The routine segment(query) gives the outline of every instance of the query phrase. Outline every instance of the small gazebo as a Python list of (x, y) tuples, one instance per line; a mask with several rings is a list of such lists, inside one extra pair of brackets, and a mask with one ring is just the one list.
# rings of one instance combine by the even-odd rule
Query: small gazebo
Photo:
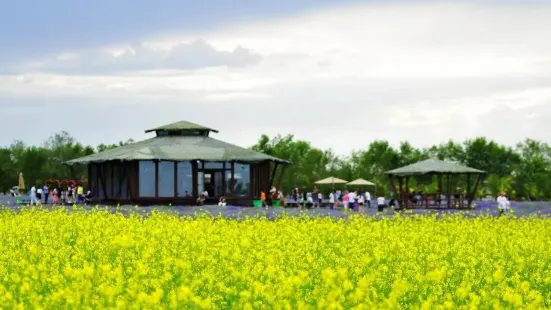
[(344, 180), (334, 177), (329, 177), (315, 182), (316, 185), (330, 185), (332, 186), (332, 190), (334, 190), (334, 185), (337, 184), (345, 184), (349, 181)]
[[(385, 172), (385, 174), (389, 176), (389, 180), (392, 188), (395, 192), (401, 207), (410, 207), (410, 201), (409, 182), (411, 178), (423, 176), (437, 176), (438, 191), (436, 200), (440, 201), (440, 195), (445, 194), (448, 208), (452, 208), (452, 197), (459, 197), (458, 203), (458, 207), (463, 207), (465, 199), (469, 207), (473, 200), (478, 187), (485, 173), (484, 171), (468, 167), (451, 162), (434, 159), (428, 159), (413, 164)], [(465, 179), (465, 184), (466, 188), (464, 194), (454, 193), (456, 185), (462, 178)]]

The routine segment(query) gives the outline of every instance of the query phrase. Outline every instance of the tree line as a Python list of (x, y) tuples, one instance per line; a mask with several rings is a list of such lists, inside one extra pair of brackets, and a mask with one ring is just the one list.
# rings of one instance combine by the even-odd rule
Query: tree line
[(132, 140), (122, 141), (117, 144), (101, 144), (95, 147), (84, 145), (79, 142), (67, 132), (63, 131), (50, 137), (39, 146), (29, 145), (19, 140), (14, 141), (10, 146), (4, 147), (0, 147), (0, 192), (6, 192), (11, 188), (18, 185), (20, 171), (24, 174), (24, 178), (27, 189), (34, 185), (40, 185), (49, 179), (55, 179), (59, 180), (70, 179), (74, 179), (79, 180), (87, 177), (87, 171), (85, 166), (76, 165), (71, 169), (64, 165), (63, 162), (76, 158), (113, 148), (133, 142)]
[[(405, 141), (394, 147), (387, 141), (374, 141), (364, 149), (352, 151), (348, 156), (337, 156), (332, 149), (323, 150), (315, 147), (306, 141), (298, 140), (292, 135), (269, 137), (263, 134), (251, 149), (293, 162), (293, 166), (287, 167), (280, 187), (286, 192), (295, 186), (310, 190), (315, 181), (331, 176), (341, 178), (349, 181), (361, 178), (374, 182), (379, 190), (388, 193), (388, 179), (383, 172), (430, 158), (453, 161), (488, 173), (479, 191), (480, 195), (495, 195), (501, 191), (505, 191), (510, 195), (519, 199), (536, 200), (551, 199), (551, 146), (545, 142), (527, 139), (512, 147), (503, 145), (482, 137), (471, 139), (461, 143), (451, 141), (425, 148), (417, 148)], [(86, 167), (77, 165), (70, 169), (61, 163), (66, 161), (134, 142), (132, 140), (122, 141), (117, 144), (101, 144), (95, 147), (82, 144), (68, 133), (64, 131), (50, 137), (40, 146), (27, 145), (22, 141), (15, 141), (9, 146), (0, 148), (0, 191), (5, 192), (18, 183), (18, 174), (23, 171), (27, 187), (31, 184), (41, 184), (48, 179), (81, 179), (86, 177)], [(424, 186), (435, 187), (434, 182), (424, 180)], [(411, 186), (418, 185), (413, 182)]]
[[(551, 147), (547, 143), (530, 139), (520, 142), (513, 147), (505, 146), (483, 137), (479, 137), (459, 143), (451, 141), (425, 148), (416, 148), (406, 141), (393, 148), (388, 141), (377, 140), (371, 143), (365, 149), (352, 151), (349, 156), (338, 156), (330, 149), (325, 150), (314, 147), (307, 141), (296, 140), (293, 135), (270, 137), (263, 135), (252, 149), (293, 162), (293, 166), (287, 167), (280, 187), (287, 191), (296, 186), (310, 190), (315, 181), (331, 176), (350, 181), (360, 178), (368, 180), (376, 184), (378, 191), (389, 194), (389, 179), (384, 172), (430, 158), (451, 161), (488, 172), (477, 193), (478, 196), (490, 195), (495, 196), (502, 190), (516, 199), (531, 200), (551, 200)], [(435, 178), (418, 178), (423, 184), (416, 183), (415, 179), (409, 184), (412, 189), (422, 186), (425, 191), (436, 192), (437, 186)]]

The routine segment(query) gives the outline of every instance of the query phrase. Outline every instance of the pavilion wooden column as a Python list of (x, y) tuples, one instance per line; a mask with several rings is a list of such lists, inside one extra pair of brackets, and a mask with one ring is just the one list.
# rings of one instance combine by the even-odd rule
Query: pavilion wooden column
[(277, 190), (281, 191), (281, 184), (283, 176), (284, 175), (287, 168), (287, 165), (283, 165), (277, 182), (276, 185)]
[(103, 164), (98, 165), (98, 177), (100, 180), (102, 184), (103, 200), (104, 201), (108, 199), (106, 188), (105, 175), (104, 173), (105, 163), (101, 163)]
[(269, 188), (270, 190), (272, 186), (273, 186), (275, 178), (278, 165), (278, 163), (276, 162), (274, 162), (274, 166), (270, 176)]
[[(130, 163), (125, 163), (124, 166), (125, 175), (127, 176), (126, 180), (127, 184), (127, 197), (130, 201), (133, 197), (134, 199), (133, 194), (131, 182), (131, 175), (129, 172), (131, 165)], [(137, 195), (136, 196), (137, 198)]]

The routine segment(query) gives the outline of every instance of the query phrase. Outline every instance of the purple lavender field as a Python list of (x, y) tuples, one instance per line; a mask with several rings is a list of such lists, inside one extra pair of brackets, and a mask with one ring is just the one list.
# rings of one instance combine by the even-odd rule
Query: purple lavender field
[[(79, 206), (80, 211), (95, 208), (105, 209), (111, 212), (118, 212), (126, 214), (140, 214), (146, 216), (155, 211), (168, 213), (183, 216), (195, 216), (204, 214), (214, 216), (222, 216), (226, 218), (239, 218), (255, 216), (265, 216), (269, 218), (273, 218), (283, 214), (290, 216), (297, 216), (303, 214), (314, 216), (328, 216), (336, 218), (343, 218), (358, 213), (357, 210), (346, 212), (341, 208), (332, 211), (329, 207), (324, 207), (316, 209), (306, 208), (300, 210), (294, 207), (282, 208), (259, 208), (236, 206), (227, 206), (223, 207), (215, 205), (210, 205), (201, 207), (185, 206), (151, 206), (137, 207), (129, 205), (119, 206), (87, 205), (85, 206)], [(408, 210), (403, 213), (407, 215), (424, 214), (446, 214), (463, 213), (469, 216), (484, 216), (486, 215), (497, 216), (498, 212), (495, 201), (477, 201), (475, 210), (455, 209), (418, 209)], [(515, 215), (520, 217), (533, 216), (551, 216), (551, 202), (537, 201), (531, 202), (512, 202), (512, 208)], [(17, 211), (26, 205), (17, 204), (14, 198), (9, 196), (0, 196), (0, 204), (3, 208)], [(376, 216), (377, 212), (376, 207), (366, 208), (364, 214), (368, 216)], [(40, 208), (53, 209), (65, 208), (71, 210), (73, 206), (59, 206), (45, 205)], [(383, 214), (388, 217), (392, 215), (396, 212), (388, 208)]]

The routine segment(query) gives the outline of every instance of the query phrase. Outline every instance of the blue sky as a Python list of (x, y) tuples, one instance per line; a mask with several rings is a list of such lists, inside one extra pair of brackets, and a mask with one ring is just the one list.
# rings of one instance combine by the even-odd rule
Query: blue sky
[[(271, 135), (291, 133), (320, 147), (331, 148), (342, 154), (365, 146), (375, 139), (388, 139), (394, 144), (407, 140), (420, 146), (484, 135), (510, 146), (527, 137), (551, 141), (551, 131), (547, 121), (551, 114), (551, 6), (548, 1), (362, 1), (358, 0), (206, 1), (4, 1), (0, 8), (0, 109), (5, 116), (0, 129), (11, 134), (0, 135), (0, 145), (8, 145), (17, 138), (31, 144), (41, 144), (49, 135), (65, 129), (85, 144), (114, 143), (120, 140), (145, 138), (144, 129), (183, 119), (220, 129), (219, 138), (245, 146), (254, 144), (262, 132)], [(24, 130), (10, 130), (24, 124)]]
[(299, 13), (310, 10), (357, 2), (353, 0), (276, 0), (263, 1), (243, 0), (238, 1), (224, 0), (208, 1), (174, 0), (149, 1), (143, 0), (114, 0), (79, 1), (59, 0), (53, 1), (37, 0), (23, 0), (19, 1), (5, 1), (0, 12), (0, 42), (10, 42), (0, 52), (7, 55), (25, 57), (66, 50), (81, 49), (116, 43), (138, 41), (146, 37), (161, 33), (180, 31), (191, 32), (216, 27), (220, 27), (237, 22), (280, 17)]

